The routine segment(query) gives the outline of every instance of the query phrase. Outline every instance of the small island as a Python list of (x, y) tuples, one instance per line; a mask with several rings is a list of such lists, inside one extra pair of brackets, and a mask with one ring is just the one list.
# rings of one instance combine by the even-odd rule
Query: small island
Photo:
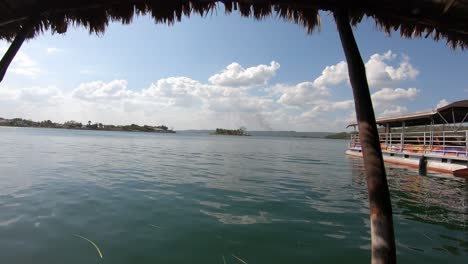
[(338, 133), (332, 134), (325, 136), (325, 138), (330, 139), (350, 139), (351, 135), (350, 133), (345, 132), (342, 132)]
[(166, 125), (151, 126), (147, 125), (140, 126), (135, 124), (127, 125), (114, 125), (104, 124), (96, 122), (94, 123), (90, 121), (85, 125), (80, 122), (74, 121), (73, 120), (62, 123), (55, 123), (50, 120), (38, 121), (40, 122), (20, 118), (16, 118), (10, 119), (0, 118), (0, 126), (19, 127), (49, 128), (66, 129), (89, 130), (116, 131), (141, 132), (166, 133), (176, 133), (173, 129), (169, 129)]
[(217, 128), (214, 133), (212, 133), (210, 134), (217, 135), (223, 135), (240, 136), (250, 136), (250, 135), (246, 133), (246, 129), (243, 127), (242, 127), (238, 129), (227, 129)]

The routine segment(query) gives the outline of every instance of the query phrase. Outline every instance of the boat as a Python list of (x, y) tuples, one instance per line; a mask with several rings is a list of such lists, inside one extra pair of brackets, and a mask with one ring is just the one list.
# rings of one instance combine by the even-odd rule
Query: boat
[[(458, 177), (468, 178), (468, 127), (463, 126), (468, 120), (468, 100), (464, 100), (454, 102), (430, 111), (421, 112), (377, 119), (376, 122), (379, 127), (379, 136), (384, 162), (412, 167), (424, 172), (425, 170), (451, 174)], [(357, 129), (359, 123), (353, 122), (347, 127), (353, 127), (354, 131), (351, 135), (346, 152), (347, 156), (362, 157), (362, 150)]]

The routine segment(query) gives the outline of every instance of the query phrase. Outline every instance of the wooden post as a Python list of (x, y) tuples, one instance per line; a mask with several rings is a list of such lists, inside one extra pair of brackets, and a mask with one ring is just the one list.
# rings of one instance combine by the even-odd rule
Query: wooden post
[(365, 172), (366, 176), (370, 209), (371, 241), (372, 253), (372, 264), (391, 264), (396, 263), (396, 254), (391, 202), (386, 175), (373, 108), (364, 65), (349, 22), (348, 12), (345, 10), (336, 10), (334, 15), (348, 66), (348, 71), (353, 93), (363, 155)]
[(405, 121), (402, 122), (401, 137), (400, 143), (401, 145), (401, 152), (404, 152), (405, 136)]
[(435, 118), (431, 117), (431, 135), (430, 142), (431, 146), (430, 150), (432, 153), (432, 147), (434, 144), (434, 119)]
[(20, 32), (18, 33), (5, 54), (4, 55), (0, 62), (0, 82), (2, 81), (5, 75), (8, 68), (18, 51), (21, 47), (26, 37), (30, 34), (34, 27), (39, 21), (39, 16), (30, 16), (25, 22), (22, 26)]
[(468, 131), (465, 131), (465, 158), (468, 158)]

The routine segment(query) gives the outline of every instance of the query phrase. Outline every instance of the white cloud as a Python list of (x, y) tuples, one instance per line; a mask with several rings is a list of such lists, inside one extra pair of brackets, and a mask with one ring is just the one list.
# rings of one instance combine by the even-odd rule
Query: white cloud
[(354, 105), (354, 101), (352, 100), (336, 101), (336, 102), (324, 100), (323, 100), (316, 102), (316, 103), (310, 111), (304, 112), (301, 116), (303, 117), (314, 118), (320, 114), (323, 113), (328, 112), (328, 113), (337, 111), (338, 110), (347, 110), (351, 109)]
[(55, 87), (32, 87), (30, 88), (25, 88), (20, 90), (18, 95), (20, 100), (36, 103), (42, 103), (46, 101), (51, 100), (59, 96), (61, 96), (61, 91)]
[(0, 99), (1, 101), (5, 101), (17, 99), (19, 95), (19, 90), (9, 89), (5, 87), (1, 87), (0, 90)]
[[(342, 62), (325, 68), (316, 79), (292, 84), (268, 84), (279, 69), (279, 63), (273, 61), (270, 65), (259, 65), (244, 69), (239, 63), (233, 63), (204, 82), (181, 76), (159, 79), (141, 89), (131, 88), (126, 80), (97, 81), (82, 83), (69, 93), (53, 87), (34, 87), (14, 90), (7, 87), (0, 89), (0, 113), (40, 120), (51, 119), (62, 122), (70, 119), (86, 122), (90, 120), (104, 123), (127, 124), (131, 123), (144, 124), (165, 124), (179, 129), (186, 128), (245, 127), (252, 129), (339, 130), (345, 129), (345, 123), (354, 118), (354, 101), (347, 96), (334, 97), (335, 92), (342, 93), (342, 88), (332, 87), (348, 81), (346, 63)], [(398, 67), (389, 66), (388, 62), (398, 58), (394, 53), (388, 52), (382, 55), (374, 54), (370, 60), (378, 83), (386, 83), (385, 87), (375, 87), (376, 91), (372, 95), (377, 116), (402, 113), (407, 111), (405, 103), (415, 99), (421, 90), (414, 88), (391, 88), (402, 80), (415, 78), (417, 74), (406, 63), (410, 59), (404, 58)], [(26, 59), (21, 66), (33, 66), (37, 64)]]
[(242, 93), (237, 96), (231, 97), (219, 97), (211, 100), (206, 104), (207, 108), (206, 109), (216, 112), (224, 112), (251, 113), (254, 115), (272, 108), (273, 100), (267, 98), (255, 97), (251, 97)]
[(403, 114), (407, 112), (408, 111), (407, 107), (403, 106), (391, 106), (383, 111), (380, 115), (382, 117), (395, 116)]
[(400, 104), (406, 104), (407, 102), (415, 100), (419, 94), (421, 90), (414, 88), (406, 88), (408, 89), (400, 88), (383, 88), (376, 92), (371, 95), (375, 111), (377, 117), (392, 116), (399, 115), (407, 112), (408, 111), (407, 107)]
[[(394, 61), (398, 56), (390, 50), (382, 54), (373, 54), (365, 64), (367, 77), (370, 88), (377, 88), (407, 80), (413, 80), (418, 76), (419, 72), (410, 62), (408, 56), (403, 55), (400, 63), (396, 66), (389, 65), (389, 63)], [(337, 64), (325, 67), (320, 76), (314, 80), (314, 85), (319, 86), (326, 86), (337, 85), (349, 81), (347, 65), (346, 61), (342, 61)]]
[(326, 97), (330, 95), (329, 89), (323, 86), (317, 86), (310, 82), (303, 82), (293, 86), (279, 85), (272, 88), (273, 92), (277, 94), (281, 94), (277, 102), (285, 106), (294, 107), (305, 107), (309, 105), (312, 105), (321, 98)]
[(114, 80), (108, 83), (100, 81), (85, 83), (80, 84), (78, 88), (73, 91), (72, 96), (78, 99), (90, 101), (107, 100), (116, 100), (129, 97), (132, 95), (132, 91), (128, 90), (126, 80)]
[(145, 89), (139, 94), (137, 96), (145, 98), (149, 100), (157, 101), (163, 104), (175, 106), (188, 107), (193, 105), (199, 103), (203, 87), (203, 85), (199, 82), (186, 77), (172, 77), (170, 78), (162, 79), (155, 82), (151, 84), (149, 88)]
[(370, 57), (369, 61), (365, 64), (367, 76), (368, 81), (371, 88), (384, 86), (393, 83), (397, 83), (406, 80), (413, 80), (419, 75), (419, 71), (412, 66), (409, 61), (409, 57), (403, 56), (398, 68), (387, 64), (397, 58), (397, 55), (393, 53), (390, 50), (383, 54), (375, 54)]
[(273, 77), (278, 69), (280, 68), (280, 64), (274, 61), (271, 61), (270, 66), (266, 65), (260, 65), (253, 67), (247, 68), (243, 68), (239, 63), (233, 63), (227, 66), (224, 70), (219, 73), (214, 75), (209, 78), (209, 82), (215, 85), (225, 86), (232, 87), (250, 87), (258, 85), (265, 85), (269, 79)]
[(449, 104), (449, 102), (445, 99), (443, 99), (439, 101), (436, 107), (436, 108), (440, 108), (445, 106)]
[(56, 52), (60, 52), (63, 50), (58, 48), (52, 47), (48, 47), (50, 48), (46, 48), (46, 52), (49, 54), (58, 53)]
[(95, 71), (87, 69), (83, 69), (79, 71), (80, 74), (87, 75), (92, 75), (96, 73)]
[[(311, 120), (315, 119), (319, 116), (342, 111), (352, 111), (354, 103), (352, 100), (335, 101), (330, 99), (333, 89), (329, 87), (349, 81), (346, 62), (342, 61), (334, 65), (328, 66), (322, 71), (321, 75), (312, 82), (305, 82), (292, 86), (278, 85), (272, 88), (274, 94), (281, 94), (277, 102), (283, 106), (303, 109), (303, 112), (297, 117)], [(373, 54), (366, 64), (369, 82), (375, 90), (379, 88), (384, 84), (389, 85), (394, 85), (399, 83), (404, 80), (411, 80), (416, 78), (418, 72), (409, 62), (409, 57), (403, 56), (399, 66), (395, 67), (387, 64), (396, 59), (397, 55), (389, 51), (383, 54)], [(385, 87), (372, 94), (372, 97), (377, 115), (396, 113), (397, 110), (401, 112), (405, 110), (403, 107), (394, 103), (403, 102), (414, 100), (420, 91), (415, 88), (391, 88)]]
[(314, 85), (320, 87), (324, 86), (335, 85), (343, 82), (348, 80), (348, 72), (347, 63), (343, 61), (342, 61), (335, 65), (327, 66), (326, 67), (322, 72), (321, 76), (320, 76), (314, 80)]
[(404, 88), (382, 88), (382, 89), (372, 94), (371, 96), (374, 103), (377, 104), (384, 102), (387, 102), (401, 100), (411, 100), (415, 99), (420, 91), (418, 89), (414, 88), (402, 89)]
[[(41, 70), (37, 62), (33, 60), (30, 56), (25, 53), (21, 51), (19, 51), (13, 60), (8, 70), (9, 72), (20, 75), (26, 76), (32, 78), (36, 78), (41, 72)], [(3, 50), (6, 51), (6, 49)]]

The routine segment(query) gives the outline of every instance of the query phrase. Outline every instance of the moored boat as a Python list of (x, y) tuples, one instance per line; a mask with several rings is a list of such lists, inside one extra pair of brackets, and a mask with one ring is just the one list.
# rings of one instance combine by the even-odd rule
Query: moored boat
[[(429, 170), (444, 173), (448, 173), (458, 177), (468, 177), (468, 129), (462, 125), (468, 121), (468, 100), (464, 100), (455, 102), (431, 111), (421, 112), (391, 117), (377, 119), (376, 122), (380, 127), (379, 132), (380, 143), (384, 160), (385, 162), (417, 168), (422, 171)], [(362, 151), (358, 133), (352, 133), (346, 154), (352, 156), (362, 157)], [(356, 130), (359, 125), (355, 122), (348, 125)]]

